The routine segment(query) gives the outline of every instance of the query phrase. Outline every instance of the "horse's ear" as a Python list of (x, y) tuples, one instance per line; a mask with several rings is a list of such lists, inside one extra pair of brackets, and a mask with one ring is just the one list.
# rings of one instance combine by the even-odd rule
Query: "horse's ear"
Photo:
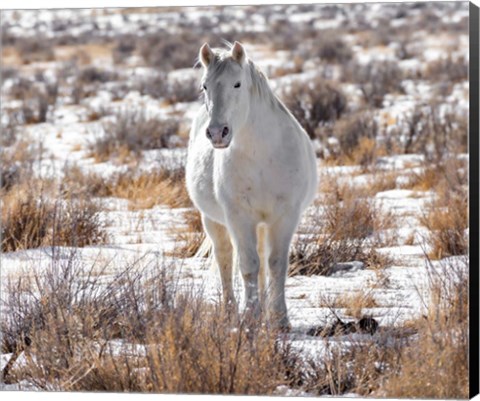
[(234, 45), (233, 45), (231, 50), (232, 58), (236, 61), (242, 65), (246, 58), (246, 53), (244, 47), (239, 42), (235, 41)]
[(205, 43), (201, 48), (199, 54), (199, 58), (204, 67), (208, 67), (208, 66), (211, 62), (213, 59), (214, 55), (208, 43)]

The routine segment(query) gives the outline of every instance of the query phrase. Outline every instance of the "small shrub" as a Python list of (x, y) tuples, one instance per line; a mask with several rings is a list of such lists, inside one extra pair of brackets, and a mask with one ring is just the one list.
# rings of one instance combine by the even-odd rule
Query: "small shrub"
[(463, 57), (453, 58), (451, 55), (446, 58), (441, 58), (437, 60), (429, 62), (427, 65), (425, 73), (425, 78), (434, 82), (460, 82), (468, 80), (468, 61)]
[(2, 191), (7, 191), (14, 186), (22, 182), (23, 179), (32, 175), (35, 167), (35, 162), (41, 159), (41, 155), (43, 150), (41, 146), (37, 146), (37, 144), (32, 144), (28, 139), (18, 141), (9, 147), (0, 149), (1, 173), (1, 178), (0, 187)]
[(338, 192), (334, 194), (335, 200), (330, 201), (325, 207), (321, 207), (317, 204), (313, 216), (310, 220), (310, 227), (306, 233), (296, 238), (293, 243), (293, 248), (290, 255), (290, 264), (289, 275), (328, 275), (334, 272), (339, 263), (358, 261), (371, 268), (379, 269), (384, 267), (390, 263), (389, 259), (375, 252), (375, 246), (381, 244), (380, 238), (375, 234), (379, 230), (392, 227), (392, 216), (382, 213), (368, 200), (364, 198), (355, 198), (354, 191), (351, 195), (342, 194), (346, 198), (340, 201)]
[(164, 99), (167, 104), (174, 104), (180, 102), (191, 102), (199, 100), (200, 95), (199, 85), (196, 78), (190, 78), (178, 80), (170, 82), (167, 74), (158, 73), (152, 77), (146, 77), (141, 79), (137, 84), (138, 89), (142, 95), (147, 95), (155, 99)]
[(77, 79), (81, 84), (86, 85), (98, 82), (99, 83), (103, 83), (118, 80), (119, 76), (115, 71), (100, 68), (92, 66), (89, 66), (82, 69), (78, 72)]
[(416, 109), (411, 113), (405, 116), (402, 122), (404, 127), (405, 134), (401, 144), (404, 153), (423, 153), (428, 161), (435, 162), (440, 162), (450, 155), (456, 153), (466, 153), (467, 149), (467, 134), (468, 130), (466, 118), (454, 110), (443, 109), (441, 104), (432, 104), (425, 107)]
[(163, 72), (167, 72), (175, 69), (184, 68), (191, 68), (195, 64), (195, 60), (202, 42), (202, 38), (187, 31), (177, 34), (171, 34), (167, 32), (160, 32), (157, 34), (145, 36), (140, 39), (138, 45), (140, 53), (147, 65), (158, 69)]
[(165, 119), (157, 117), (147, 117), (145, 112), (137, 110), (122, 110), (115, 115), (113, 122), (103, 123), (104, 135), (98, 138), (97, 141), (90, 145), (91, 155), (98, 161), (105, 161), (111, 158), (124, 159), (128, 159), (132, 154), (138, 156), (142, 150), (168, 148), (176, 146), (171, 143), (171, 138), (177, 134), (179, 125), (178, 121), (174, 119)]
[[(344, 117), (338, 120), (331, 131), (331, 135), (338, 141), (336, 145), (330, 141), (326, 140), (328, 155), (327, 160), (332, 161), (338, 164), (349, 164), (360, 165), (363, 167), (371, 166), (376, 160), (378, 156), (382, 155), (384, 151), (378, 143), (377, 138), (379, 135), (379, 127), (373, 116), (364, 112)], [(327, 135), (330, 130), (327, 130)]]
[(429, 233), (427, 241), (431, 248), (430, 257), (436, 259), (441, 259), (449, 256), (464, 255), (468, 253), (468, 239), (464, 231), (468, 228), (468, 201), (466, 193), (456, 193), (444, 191), (431, 203), (427, 207), (425, 214), (420, 218), (420, 222), (427, 228)]
[[(14, 120), (13, 113), (9, 113), (7, 121), (2, 120), (0, 127), (0, 133), (1, 131), (0, 140), (0, 147), (2, 148), (7, 147), (12, 145), (16, 142), (17, 138), (18, 129), (16, 121)], [(5, 110), (2, 111), (5, 113)]]
[(313, 55), (318, 55), (323, 60), (333, 63), (344, 63), (351, 59), (353, 54), (351, 48), (341, 38), (342, 33), (335, 31), (332, 32), (326, 31), (320, 34), (318, 40), (313, 41), (312, 46), (312, 51)]
[(200, 95), (199, 85), (196, 78), (190, 78), (183, 80), (177, 80), (170, 84), (169, 91), (167, 98), (167, 101), (172, 104), (180, 102), (191, 102), (199, 100)]
[(343, 70), (343, 81), (351, 82), (359, 85), (365, 104), (377, 108), (383, 107), (383, 101), (386, 94), (393, 93), (405, 93), (402, 86), (403, 74), (395, 62), (383, 61), (385, 62), (371, 62), (365, 65), (354, 62), (350, 62)]
[(337, 341), (325, 341), (326, 353), (319, 363), (311, 363), (308, 378), (302, 389), (315, 394), (336, 396), (354, 393), (364, 397), (424, 398), (433, 399), (462, 399), (468, 397), (468, 283), (467, 276), (468, 268), (463, 260), (459, 263), (447, 262), (438, 271), (429, 263), (429, 298), (423, 300), (428, 309), (425, 315), (411, 320), (402, 327), (397, 328), (381, 327), (383, 334), (358, 341), (352, 336), (348, 338), (349, 346), (339, 345)]
[(152, 76), (142, 77), (136, 84), (136, 86), (142, 95), (147, 95), (155, 99), (165, 98), (168, 97), (170, 88), (168, 81), (168, 74), (160, 72)]
[(121, 35), (116, 41), (116, 43), (112, 51), (112, 57), (115, 64), (120, 64), (124, 63), (126, 59), (132, 55), (136, 49), (137, 44), (137, 40), (136, 36), (129, 34)]
[(318, 77), (306, 82), (295, 81), (290, 88), (283, 91), (281, 96), (285, 104), (301, 125), (312, 139), (317, 136), (317, 128), (322, 124), (334, 122), (346, 111), (347, 103), (346, 97), (341, 91), (331, 84)]
[(20, 37), (15, 39), (15, 48), (19, 54), (21, 59), (24, 64), (28, 64), (36, 62), (54, 61), (54, 54), (52, 45), (51, 41), (44, 36), (40, 35), (41, 36), (29, 37)]
[(81, 247), (104, 242), (106, 235), (98, 206), (93, 201), (85, 199), (76, 200), (64, 199), (52, 200), (46, 196), (45, 189), (41, 183), (27, 182), (11, 187), (4, 195), (3, 200), (1, 222), (2, 251), (7, 252), (44, 246), (60, 245)]

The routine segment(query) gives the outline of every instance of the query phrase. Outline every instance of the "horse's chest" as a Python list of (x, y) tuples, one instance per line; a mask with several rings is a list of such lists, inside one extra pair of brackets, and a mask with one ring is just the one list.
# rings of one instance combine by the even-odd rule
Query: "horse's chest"
[(262, 162), (246, 157), (241, 157), (237, 158), (230, 158), (215, 164), (214, 175), (215, 190), (221, 202), (226, 202), (247, 209), (265, 211), (273, 206), (275, 199), (281, 198), (277, 172), (268, 163)]

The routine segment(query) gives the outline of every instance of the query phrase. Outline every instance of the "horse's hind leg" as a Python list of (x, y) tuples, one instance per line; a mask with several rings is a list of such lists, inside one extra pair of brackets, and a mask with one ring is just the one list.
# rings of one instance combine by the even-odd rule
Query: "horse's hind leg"
[(294, 233), (298, 223), (298, 217), (287, 213), (286, 216), (281, 217), (273, 224), (269, 226), (268, 236), (270, 248), (270, 253), (268, 261), (269, 269), (268, 306), (268, 317), (272, 325), (282, 329), (288, 329), (290, 325), (288, 320), (285, 296), (285, 285), (288, 267), (289, 247)]
[(229, 235), (226, 227), (209, 219), (203, 214), (202, 219), (204, 227), (208, 235), (211, 239), (213, 243), (213, 250), (216, 262), (219, 268), (221, 277), (224, 301), (228, 305), (235, 307), (235, 303), (232, 279), (232, 247)]

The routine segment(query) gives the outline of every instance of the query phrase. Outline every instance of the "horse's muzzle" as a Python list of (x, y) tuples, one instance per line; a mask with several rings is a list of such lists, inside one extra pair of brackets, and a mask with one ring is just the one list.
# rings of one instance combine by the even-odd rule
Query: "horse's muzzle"
[(207, 137), (211, 142), (214, 148), (220, 149), (228, 147), (230, 143), (231, 139), (231, 129), (226, 125), (220, 125), (218, 126), (211, 126), (207, 127), (206, 132)]

